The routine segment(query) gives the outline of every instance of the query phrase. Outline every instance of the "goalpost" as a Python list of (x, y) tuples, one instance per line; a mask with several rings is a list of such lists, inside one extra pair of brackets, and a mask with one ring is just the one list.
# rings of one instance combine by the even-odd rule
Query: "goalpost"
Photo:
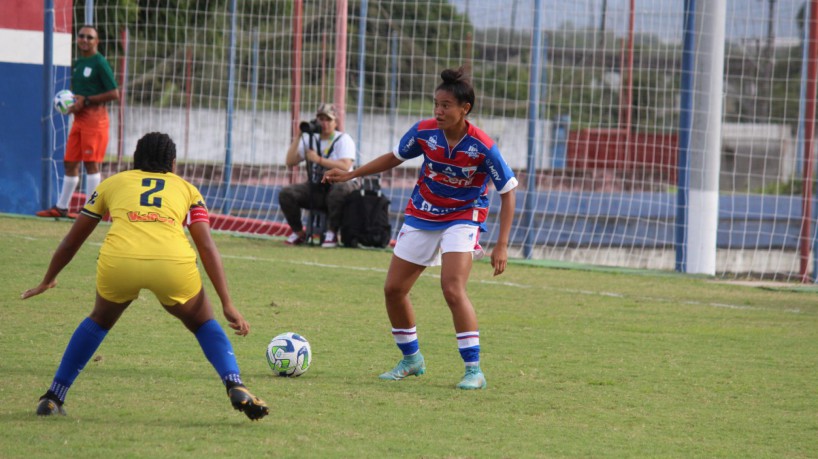
[[(311, 120), (320, 102), (335, 102), (344, 114), (343, 129), (356, 139), (360, 164), (391, 150), (401, 134), (417, 121), (432, 116), (431, 98), (442, 68), (464, 66), (470, 70), (478, 97), (471, 119), (495, 140), (521, 182), (511, 243), (512, 256), (610, 266), (705, 273), (722, 277), (801, 281), (814, 277), (812, 205), (816, 63), (816, 0), (767, 0), (747, 2), (728, 0), (664, 0), (644, 2), (509, 0), (500, 8), (494, 0), (333, 0), (160, 2), (145, 6), (110, 1), (76, 2), (70, 11), (57, 9), (54, 14), (72, 17), (76, 28), (90, 16), (100, 31), (100, 51), (110, 60), (124, 91), (121, 104), (111, 108), (112, 132), (104, 175), (129, 167), (136, 140), (147, 131), (167, 131), (178, 145), (180, 173), (201, 188), (214, 212), (214, 228), (282, 237), (289, 232), (276, 200), (280, 186), (304, 179), (302, 170), (285, 168), (284, 155), (300, 120)], [(418, 161), (411, 161), (382, 176), (395, 230), (402, 221), (402, 211), (417, 176)], [(496, 215), (491, 215), (485, 240), (490, 249), (496, 235)], [(68, 135), (63, 127), (53, 132), (57, 145)], [(498, 210), (499, 198), (491, 190), (492, 214)], [(59, 144), (54, 153), (55, 165), (61, 158)]]

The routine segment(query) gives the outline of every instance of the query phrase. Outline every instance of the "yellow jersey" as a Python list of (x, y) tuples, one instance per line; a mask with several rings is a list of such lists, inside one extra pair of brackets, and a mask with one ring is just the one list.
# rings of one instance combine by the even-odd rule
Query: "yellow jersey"
[(189, 212), (194, 209), (201, 210), (206, 214), (204, 199), (196, 187), (174, 173), (157, 173), (138, 170), (130, 170), (113, 175), (102, 182), (87, 201), (80, 213), (99, 220), (108, 212), (113, 223), (100, 250), (100, 255), (142, 259), (179, 260), (196, 260), (196, 254), (189, 242), (184, 230), (189, 218)]

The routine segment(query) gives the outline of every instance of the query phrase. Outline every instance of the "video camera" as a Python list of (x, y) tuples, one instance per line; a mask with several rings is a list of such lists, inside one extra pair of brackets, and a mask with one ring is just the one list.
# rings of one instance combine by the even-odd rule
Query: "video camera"
[(322, 130), (321, 126), (317, 119), (314, 119), (310, 121), (302, 121), (299, 126), (302, 133), (313, 134), (320, 134)]

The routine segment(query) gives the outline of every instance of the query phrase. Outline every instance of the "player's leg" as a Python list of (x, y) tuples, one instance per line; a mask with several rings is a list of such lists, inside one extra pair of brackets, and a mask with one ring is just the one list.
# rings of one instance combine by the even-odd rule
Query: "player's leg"
[(414, 310), (409, 297), (410, 290), (427, 266), (435, 265), (439, 260), (438, 249), (440, 231), (423, 231), (404, 224), (399, 232), (398, 239), (386, 278), (384, 292), (387, 312), (392, 328), (393, 337), (403, 356), (401, 361), (391, 370), (380, 375), (380, 379), (393, 380), (400, 380), (410, 375), (418, 376), (425, 373), (425, 361), (419, 349)]
[(38, 415), (65, 414), (63, 406), (68, 391), (77, 377), (98, 348), (108, 333), (131, 302), (130, 300), (120, 303), (105, 300), (98, 292), (94, 308), (90, 315), (81, 322), (74, 332), (66, 348), (51, 385), (47, 392), (40, 398), (36, 411)]
[(309, 208), (310, 202), (310, 194), (309, 183), (300, 183), (283, 187), (279, 193), (279, 203), (280, 209), (290, 227), (293, 232), (288, 239), (287, 243), (293, 245), (298, 245), (306, 242), (306, 237), (301, 218), (301, 208)]
[(178, 263), (170, 261), (164, 263), (169, 269), (156, 268), (154, 272), (163, 273), (154, 279), (150, 287), (167, 311), (182, 322), (195, 336), (204, 354), (219, 375), (234, 408), (245, 413), (251, 420), (260, 419), (268, 414), (268, 409), (264, 401), (252, 395), (243, 384), (240, 374), (240, 370), (230, 341), (223, 329), (214, 318), (212, 305), (203, 288), (198, 270), (194, 262)]
[(93, 130), (89, 129), (84, 130), (81, 142), (81, 147), (83, 154), (82, 159), (86, 174), (85, 181), (85, 189), (86, 199), (90, 196), (97, 187), (101, 181), (101, 175), (100, 166), (103, 161), (109, 138), (109, 132), (105, 123), (106, 128)]
[(71, 129), (67, 140), (64, 158), (64, 173), (62, 185), (56, 205), (54, 207), (36, 212), (36, 215), (40, 217), (76, 217), (68, 212), (72, 196), (80, 180), (79, 175), (82, 156), (81, 149), (81, 127), (75, 122)]
[(478, 228), (470, 225), (458, 225), (447, 229), (444, 233), (441, 243), (442, 256), (441, 283), (443, 294), (452, 315), (459, 351), (465, 365), (465, 375), (457, 386), (462, 389), (480, 389), (486, 386), (485, 377), (480, 368), (480, 350), (478, 321), (472, 304), (467, 294), (466, 287), (472, 266), (473, 252), (480, 246), (476, 244)]

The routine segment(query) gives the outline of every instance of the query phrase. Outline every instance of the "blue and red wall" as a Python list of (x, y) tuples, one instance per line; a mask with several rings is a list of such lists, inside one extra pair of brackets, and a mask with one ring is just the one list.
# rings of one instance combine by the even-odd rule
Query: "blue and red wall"
[[(56, 200), (62, 163), (64, 134), (56, 133), (52, 145), (45, 146), (51, 158), (44, 159), (44, 126), (52, 130), (52, 125), (67, 129), (67, 119), (54, 112), (44, 113), (44, 38), (45, 2), (40, 0), (0, 0), (0, 92), (0, 212), (9, 213), (30, 214), (46, 206), (50, 207)], [(53, 63), (52, 73), (56, 91), (69, 86), (72, 44), (72, 0), (54, 0)], [(47, 197), (42, 190), (49, 190)]]

